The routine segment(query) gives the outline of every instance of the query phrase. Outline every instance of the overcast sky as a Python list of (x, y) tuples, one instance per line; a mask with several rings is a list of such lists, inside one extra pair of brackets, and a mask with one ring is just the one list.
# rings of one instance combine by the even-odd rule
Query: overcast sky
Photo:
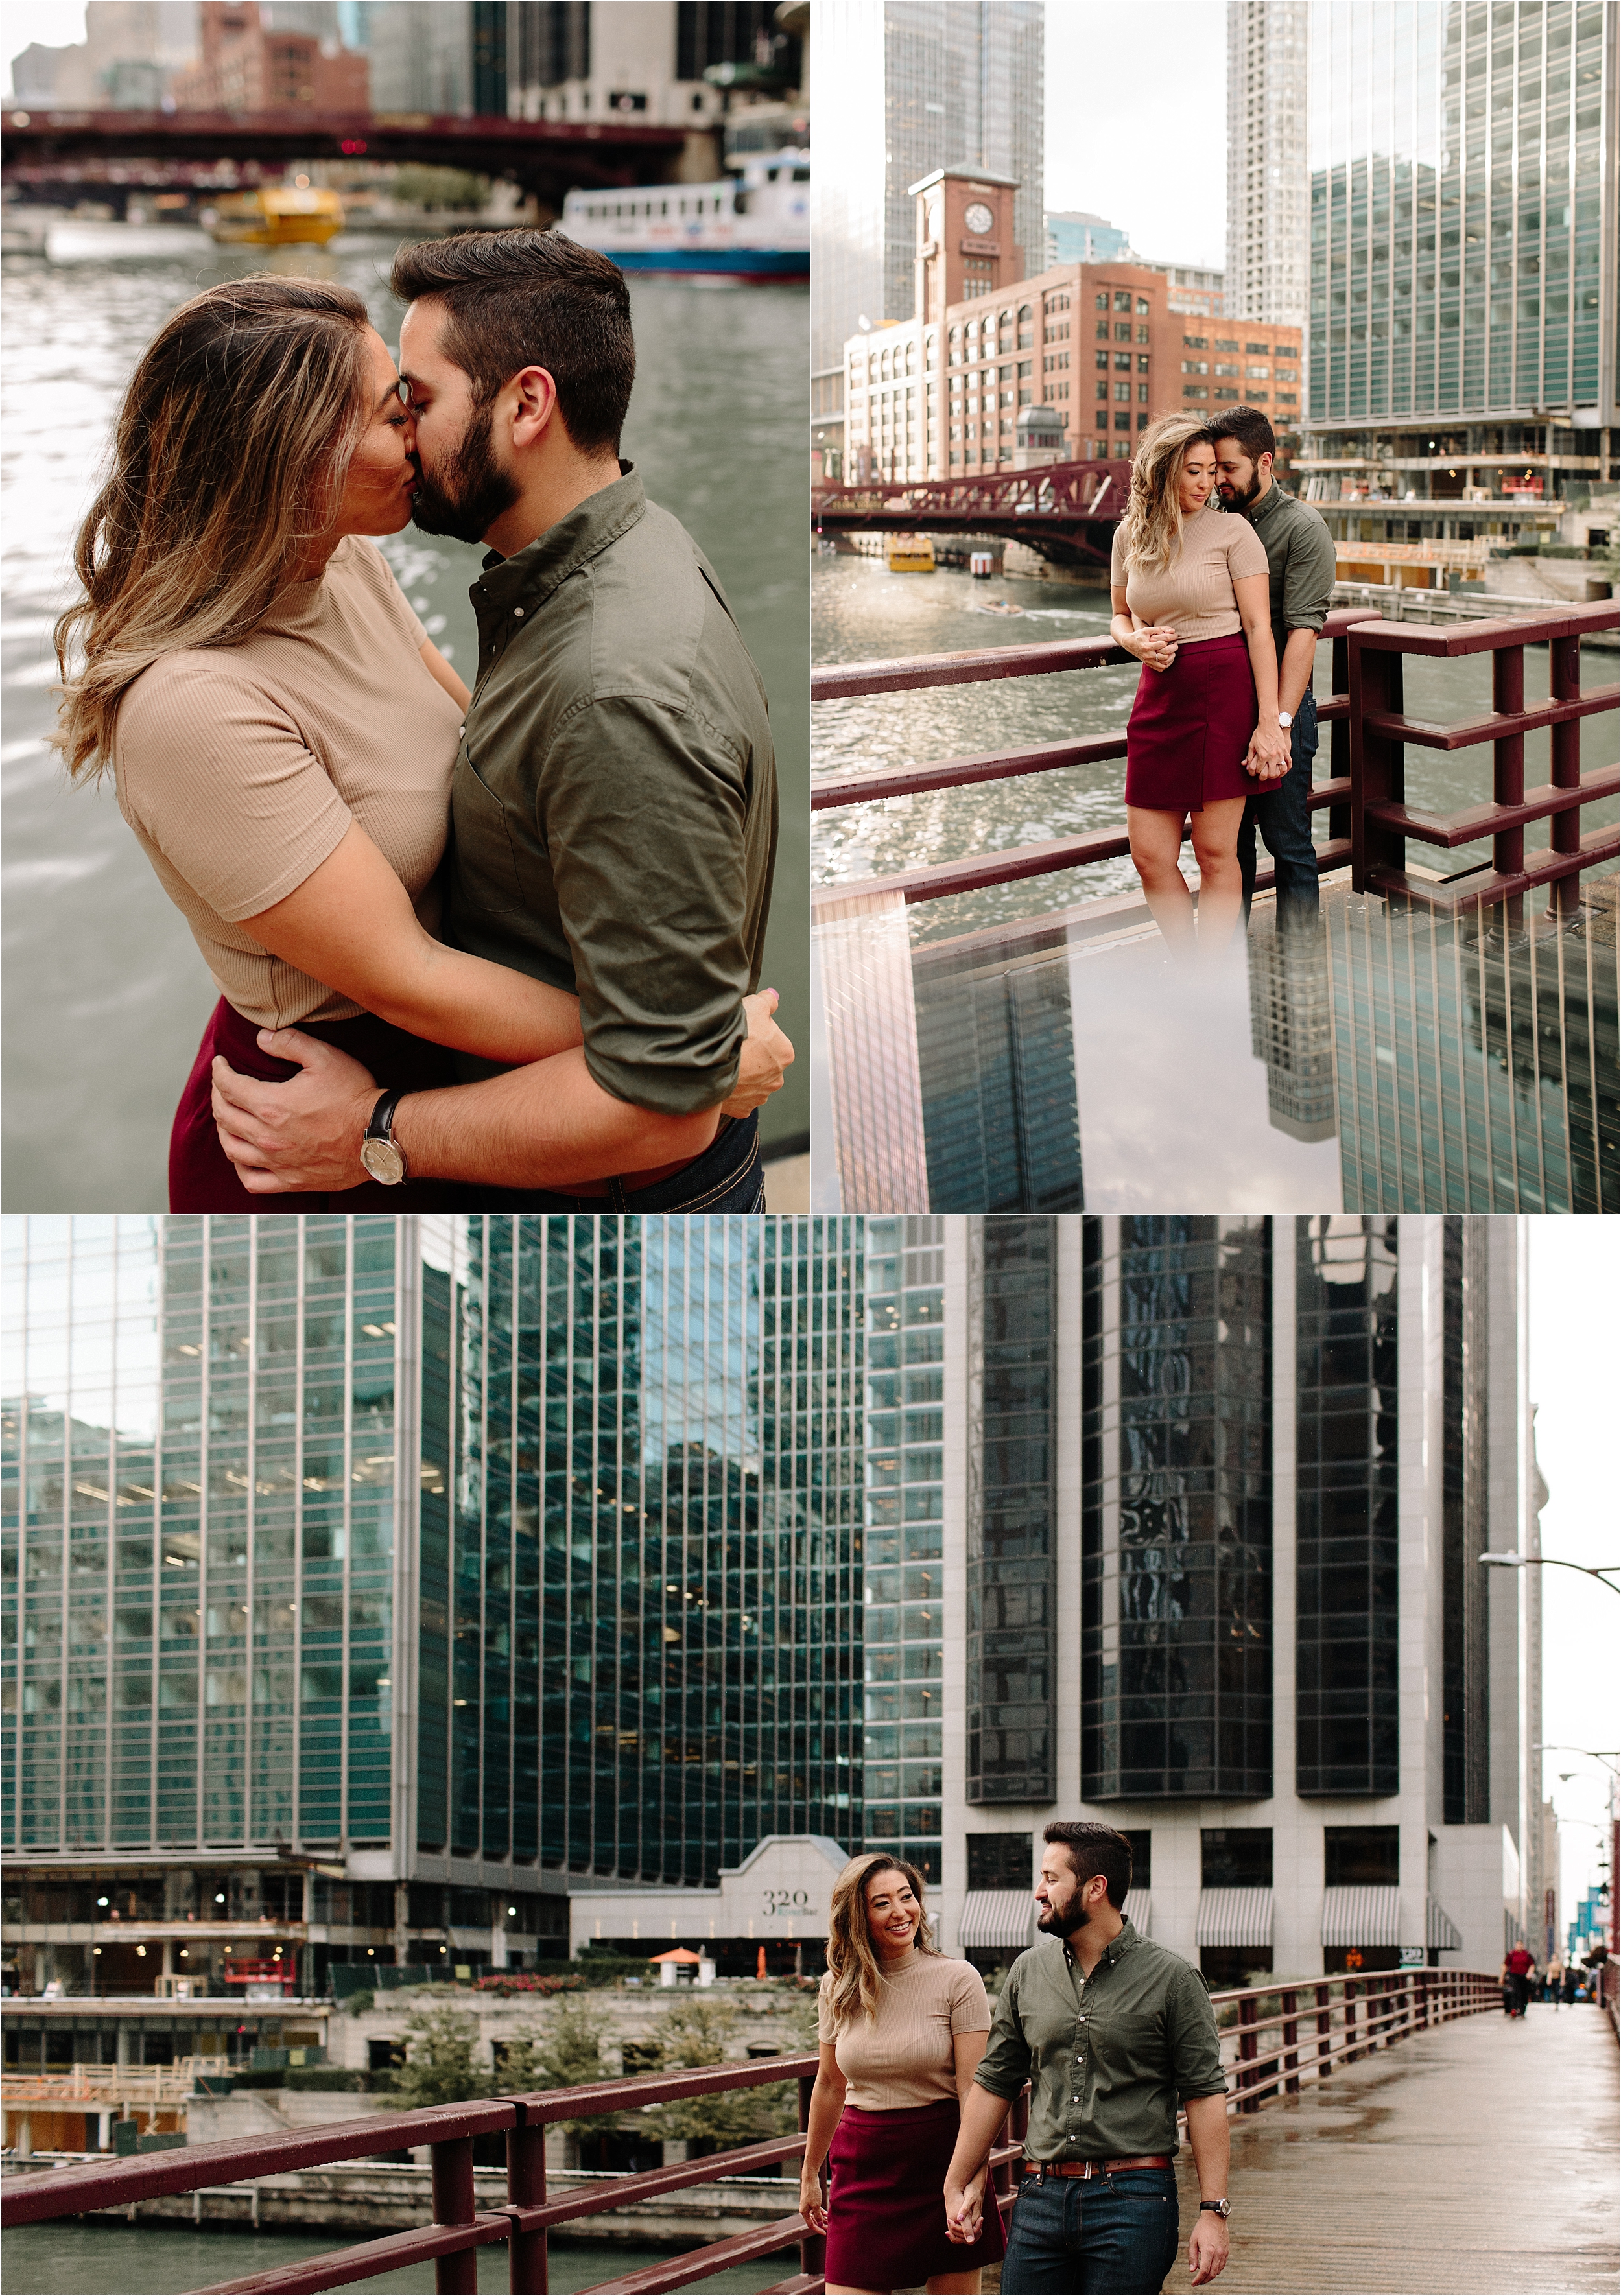
[[(1616, 1472), (1616, 1302), (1621, 1285), (1621, 1239), (1615, 1218), (1536, 1218), (1530, 1225), (1530, 1394), (1537, 1408), (1537, 1456), (1551, 1496), (1541, 1517), (1544, 1554), (1586, 1564), (1621, 1564)], [(1544, 1741), (1608, 1751), (1618, 1747), (1616, 1652), (1621, 1598), (1572, 1570), (1544, 1567)], [(1561, 1751), (1545, 1758), (1544, 1780), (1561, 1817), (1562, 1923), (1596, 1869), (1608, 1784), (1600, 1765)]]
[(1128, 231), (1134, 250), (1151, 258), (1203, 267), (1224, 268), (1226, 175), (1225, 10), (1220, 0), (1138, 0), (1127, 10), (1096, 0), (1046, 0), (1046, 208), (1093, 211)]
[(4, 0), (6, 92), (11, 93), (11, 63), (17, 54), (31, 45), (62, 46), (83, 41), (85, 35), (85, 0)]

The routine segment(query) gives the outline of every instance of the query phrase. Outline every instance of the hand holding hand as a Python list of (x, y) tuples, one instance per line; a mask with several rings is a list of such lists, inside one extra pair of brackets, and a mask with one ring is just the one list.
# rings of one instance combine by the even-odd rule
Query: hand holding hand
[(1244, 763), (1246, 770), (1256, 778), (1264, 781), (1279, 780), (1288, 772), (1293, 760), (1289, 733), (1273, 722), (1270, 724), (1263, 720), (1257, 725), (1252, 735)]
[(265, 1081), (235, 1072), (222, 1056), (213, 1060), (211, 1107), (222, 1145), (249, 1193), (270, 1195), (284, 1192), (327, 1193), (355, 1188), (366, 1180), (359, 1149), (381, 1087), (361, 1063), (334, 1047), (295, 1029), (259, 1030), (258, 1045), (268, 1055), (300, 1065), (300, 1074), (280, 1083)]
[(1136, 629), (1129, 636), (1121, 641), (1125, 650), (1135, 654), (1148, 666), (1161, 672), (1168, 669), (1174, 661), (1180, 641), (1174, 626), (1147, 625)]
[(989, 2170), (983, 2169), (961, 2187), (947, 2183), (944, 2191), (948, 2238), (955, 2244), (972, 2245), (979, 2239), (983, 2223), (983, 2199)]
[(1230, 2253), (1230, 2238), (1228, 2223), (1210, 2211), (1200, 2211), (1189, 2243), (1189, 2265), (1191, 2285), (1197, 2287), (1215, 2279), (1226, 2267)]
[(807, 2170), (802, 2176), (799, 2203), (801, 2215), (813, 2234), (825, 2237), (827, 2228), (827, 2219), (818, 2173)]
[(721, 1105), (721, 1112), (731, 1117), (746, 1116), (782, 1086), (786, 1069), (795, 1058), (793, 1045), (774, 1021), (779, 1000), (777, 990), (766, 989), (743, 999), (750, 1030), (741, 1051), (738, 1070), (731, 1095)]

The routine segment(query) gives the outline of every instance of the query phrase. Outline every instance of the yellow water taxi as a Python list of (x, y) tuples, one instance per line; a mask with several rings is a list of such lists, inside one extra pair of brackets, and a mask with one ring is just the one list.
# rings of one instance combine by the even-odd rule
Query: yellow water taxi
[(223, 198), (208, 229), (216, 244), (266, 246), (311, 244), (325, 245), (343, 229), (345, 219), (341, 201), (335, 192), (323, 188), (275, 185)]
[(889, 570), (900, 572), (920, 572), (935, 570), (934, 547), (932, 539), (926, 536), (891, 536), (887, 542), (886, 561)]

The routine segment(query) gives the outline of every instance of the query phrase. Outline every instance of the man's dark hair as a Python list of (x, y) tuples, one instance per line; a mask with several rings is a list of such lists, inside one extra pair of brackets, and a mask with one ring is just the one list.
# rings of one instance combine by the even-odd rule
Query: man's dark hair
[(1251, 463), (1257, 463), (1262, 453), (1276, 455), (1276, 435), (1266, 415), (1255, 407), (1239, 406), (1211, 418), (1206, 433), (1214, 446), (1229, 438), (1236, 439)]
[(1131, 1880), (1132, 1857), (1130, 1842), (1123, 1833), (1099, 1822), (1056, 1822), (1046, 1824), (1043, 1838), (1048, 1844), (1062, 1845), (1067, 1850), (1077, 1876), (1083, 1883), (1099, 1874), (1106, 1879), (1107, 1900), (1116, 1911), (1123, 1906)]
[(523, 227), (497, 232), (470, 231), (400, 249), (391, 271), (391, 291), (404, 303), (431, 298), (445, 307), (440, 345), (448, 358), (469, 375), (478, 407), (488, 406), (507, 381), (527, 366), (540, 365), (552, 374), (557, 391), (557, 410), (571, 442), (581, 451), (617, 449), (634, 381), (635, 357), (629, 291), (622, 273), (606, 257), (555, 232)]

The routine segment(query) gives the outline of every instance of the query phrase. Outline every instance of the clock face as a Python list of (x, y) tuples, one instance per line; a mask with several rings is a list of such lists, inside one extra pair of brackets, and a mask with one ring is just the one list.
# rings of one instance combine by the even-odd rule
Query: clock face
[(994, 226), (994, 217), (991, 209), (981, 201), (967, 206), (964, 218), (966, 228), (970, 234), (982, 236), (990, 234)]

